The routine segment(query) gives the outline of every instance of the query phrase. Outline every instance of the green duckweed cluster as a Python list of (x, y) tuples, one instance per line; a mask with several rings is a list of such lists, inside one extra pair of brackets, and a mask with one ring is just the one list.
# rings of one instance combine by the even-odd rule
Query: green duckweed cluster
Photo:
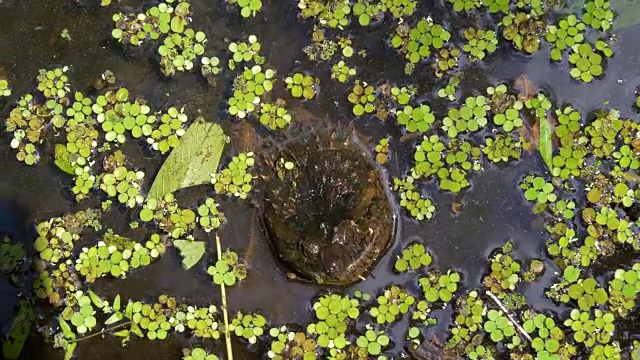
[(422, 133), (427, 132), (435, 121), (435, 116), (428, 105), (424, 104), (419, 106), (413, 107), (408, 105), (395, 111), (397, 122), (405, 127), (408, 132), (420, 132)]
[(453, 76), (449, 78), (447, 85), (443, 88), (439, 89), (437, 94), (441, 98), (446, 98), (450, 101), (452, 101), (456, 100), (457, 96), (457, 88), (460, 82), (460, 80), (457, 76)]
[(469, 54), (471, 60), (475, 61), (484, 59), (487, 53), (492, 53), (496, 51), (498, 43), (498, 40), (495, 31), (473, 28), (469, 28), (464, 31), (464, 36), (467, 42), (463, 47), (463, 50)]
[(0, 97), (7, 97), (11, 95), (11, 88), (9, 83), (6, 79), (2, 78), (0, 78)]
[(577, 15), (572, 14), (558, 21), (558, 25), (550, 25), (550, 26), (545, 38), (552, 46), (550, 53), (551, 60), (560, 61), (562, 58), (563, 51), (568, 48), (572, 48), (574, 45), (582, 43), (584, 40), (584, 30), (586, 29), (586, 25), (578, 20)]
[(208, 267), (207, 273), (212, 276), (214, 283), (218, 285), (223, 283), (227, 286), (233, 286), (239, 281), (244, 280), (247, 276), (247, 267), (245, 262), (241, 260), (235, 252), (228, 250), (221, 255), (221, 259), (217, 261), (214, 265)]
[(295, 332), (291, 331), (287, 332), (287, 327), (275, 328), (270, 329), (269, 333), (274, 339), (271, 343), (271, 347), (267, 354), (270, 359), (282, 360), (296, 357), (300, 357), (305, 360), (312, 360), (317, 359), (317, 343), (313, 338), (309, 338), (304, 332)]
[(377, 163), (381, 165), (383, 165), (388, 162), (389, 154), (389, 138), (382, 138), (375, 147), (375, 158)]
[(255, 65), (251, 68), (245, 68), (243, 72), (234, 80), (234, 89), (233, 96), (228, 99), (228, 108), (229, 114), (240, 118), (244, 118), (251, 114), (255, 114), (257, 108), (261, 103), (260, 97), (273, 89), (273, 78), (276, 72), (271, 69), (267, 69), (263, 70), (260, 65)]
[[(436, 77), (440, 78), (451, 72), (458, 67), (459, 62), (462, 52), (460, 48), (456, 46), (450, 46), (441, 49), (436, 53), (434, 62), (432, 66), (435, 70)], [(458, 78), (455, 76), (452, 76), (448, 79), (451, 85), (451, 79)]]
[(266, 319), (261, 315), (256, 313), (252, 314), (243, 314), (242, 312), (238, 312), (236, 316), (229, 325), (229, 331), (233, 332), (237, 336), (244, 339), (253, 345), (257, 342), (257, 338), (263, 335), (265, 331), (265, 327), (267, 326)]
[(234, 196), (243, 199), (247, 198), (248, 194), (252, 189), (251, 183), (253, 179), (253, 175), (248, 170), (254, 165), (255, 161), (253, 153), (249, 152), (250, 153), (241, 153), (233, 157), (227, 167), (218, 173), (216, 174), (211, 174), (212, 177), (211, 182), (214, 186), (214, 190), (219, 194), (225, 194), (229, 196)]
[(347, 343), (345, 332), (347, 331), (348, 326), (358, 318), (360, 314), (359, 303), (358, 299), (353, 298), (351, 299), (347, 296), (343, 297), (336, 294), (331, 294), (320, 297), (312, 306), (313, 310), (318, 321), (309, 325), (306, 332), (317, 335), (317, 345), (323, 348), (334, 348), (341, 349), (345, 347)]
[(356, 68), (352, 68), (347, 65), (344, 60), (340, 60), (332, 66), (332, 71), (331, 78), (336, 80), (341, 83), (344, 83), (356, 76), (357, 72)]
[(262, 0), (227, 0), (228, 3), (232, 4), (236, 4), (241, 8), (240, 13), (242, 17), (246, 18), (251, 17), (255, 17), (256, 13), (260, 11), (262, 7)]
[(265, 61), (264, 57), (260, 55), (261, 45), (256, 35), (249, 35), (247, 38), (247, 42), (229, 42), (228, 49), (231, 54), (231, 59), (229, 59), (228, 65), (229, 69), (233, 70), (236, 68), (236, 64), (244, 62), (253, 62), (257, 65), (262, 65)]
[(218, 360), (219, 358), (214, 354), (206, 353), (208, 352), (204, 349), (199, 347), (195, 347), (197, 348), (183, 350), (183, 356), (182, 360)]
[(461, 277), (459, 273), (450, 270), (445, 273), (441, 273), (437, 271), (432, 271), (424, 277), (419, 278), (418, 281), (423, 291), (426, 301), (431, 303), (440, 302), (446, 303), (452, 300), (453, 294), (457, 292)]
[(398, 272), (414, 271), (427, 266), (431, 265), (432, 261), (432, 257), (426, 250), (425, 246), (419, 243), (415, 243), (406, 247), (406, 248), (402, 250), (401, 255), (394, 263), (394, 269)]
[(286, 127), (292, 120), (291, 114), (289, 114), (287, 109), (286, 109), (284, 100), (279, 99), (274, 103), (263, 103), (260, 108), (260, 115), (259, 119), (260, 123), (266, 126), (272, 130), (281, 129)]
[(376, 108), (377, 99), (374, 87), (370, 85), (364, 84), (361, 85), (357, 79), (352, 89), (347, 98), (349, 102), (353, 105), (352, 111), (355, 116), (360, 116), (366, 113), (371, 114), (375, 112)]
[[(369, 313), (375, 320), (377, 324), (392, 323), (408, 312), (410, 308), (415, 302), (415, 298), (407, 293), (401, 288), (399, 286), (393, 285), (389, 289), (385, 289), (381, 295), (377, 297), (377, 304), (369, 309)], [(358, 344), (358, 346), (365, 347)]]
[(400, 51), (410, 63), (416, 64), (426, 59), (431, 55), (432, 49), (440, 50), (451, 37), (451, 34), (440, 25), (435, 23), (429, 19), (424, 18), (419, 20), (413, 28), (403, 25), (396, 28), (395, 33), (391, 40), (392, 46)]
[(397, 191), (400, 195), (400, 206), (404, 208), (409, 212), (411, 216), (420, 221), (421, 220), (432, 218), (435, 212), (435, 206), (430, 198), (423, 197), (420, 191), (415, 188), (414, 182), (412, 177), (408, 177), (407, 179), (403, 180), (394, 177), (394, 191)]
[(540, 47), (540, 41), (541, 37), (545, 36), (547, 32), (547, 26), (545, 22), (538, 17), (530, 15), (524, 12), (510, 13), (503, 17), (500, 24), (504, 27), (502, 34), (505, 40), (510, 41), (518, 51), (522, 51), (526, 53), (532, 54), (538, 51)]
[(316, 88), (319, 83), (319, 80), (310, 75), (306, 75), (301, 73), (296, 73), (291, 76), (286, 78), (285, 77), (285, 82), (293, 97), (296, 98), (302, 98), (309, 100), (314, 98), (317, 92)]

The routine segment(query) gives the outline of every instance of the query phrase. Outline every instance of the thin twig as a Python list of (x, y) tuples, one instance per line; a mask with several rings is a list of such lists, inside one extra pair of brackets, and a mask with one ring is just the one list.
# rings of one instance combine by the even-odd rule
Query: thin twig
[(132, 324), (132, 320), (127, 322), (117, 325), (110, 328), (104, 329), (99, 332), (92, 334), (76, 339), (68, 340), (68, 343), (72, 343), (81, 341), (100, 335), (110, 332), (122, 327)]
[(491, 298), (496, 305), (500, 308), (510, 321), (523, 336), (530, 342), (532, 342), (532, 338), (530, 336), (518, 322), (513, 318), (508, 310), (494, 294), (487, 290), (485, 293)]
[[(220, 286), (221, 290), (222, 302), (223, 317), (225, 326), (224, 327), (225, 337), (226, 341), (227, 355), (227, 360), (233, 360), (233, 356), (232, 347), (229, 329), (229, 324), (227, 307), (227, 303), (225, 287), (224, 282), (221, 282)], [(222, 260), (222, 255), (220, 239), (216, 233), (216, 249), (217, 247), (218, 260)]]

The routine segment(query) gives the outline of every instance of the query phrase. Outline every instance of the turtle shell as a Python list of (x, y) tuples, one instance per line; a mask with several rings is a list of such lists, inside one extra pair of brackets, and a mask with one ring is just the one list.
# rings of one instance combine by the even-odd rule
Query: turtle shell
[(358, 142), (351, 139), (339, 141), (333, 137), (310, 136), (305, 139), (292, 142), (277, 152), (270, 165), (271, 173), (265, 179), (262, 217), (272, 249), (283, 264), (300, 278), (322, 284), (345, 285), (362, 279), (386, 250), (393, 235), (395, 218), (387, 187), (387, 183), (366, 151)]

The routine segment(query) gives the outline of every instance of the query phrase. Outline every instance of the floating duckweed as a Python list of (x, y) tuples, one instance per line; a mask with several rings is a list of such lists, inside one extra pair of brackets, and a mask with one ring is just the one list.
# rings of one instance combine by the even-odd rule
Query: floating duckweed
[(412, 296), (407, 294), (404, 290), (394, 284), (389, 289), (385, 289), (382, 295), (378, 296), (376, 306), (373, 306), (369, 311), (370, 315), (375, 318), (377, 323), (380, 324), (391, 323), (397, 320), (404, 314), (406, 314), (415, 302), (415, 298)]
[(448, 0), (449, 3), (453, 4), (453, 10), (457, 12), (460, 12), (464, 10), (467, 13), (476, 8), (480, 7), (482, 3), (480, 0)]
[(0, 97), (7, 97), (11, 95), (11, 89), (9, 83), (6, 79), (2, 78), (0, 78)]
[(376, 99), (375, 88), (370, 85), (364, 84), (364, 86), (360, 84), (360, 83), (357, 79), (353, 89), (352, 87), (352, 92), (348, 96), (348, 101), (354, 105), (352, 111), (355, 116), (360, 116), (365, 113), (369, 114), (373, 113), (376, 109), (375, 103)]
[(525, 198), (529, 201), (535, 201), (537, 205), (533, 213), (539, 213), (543, 211), (547, 203), (553, 203), (557, 200), (557, 196), (554, 192), (554, 185), (550, 182), (546, 182), (544, 178), (539, 176), (535, 177), (529, 174), (523, 181), (520, 186), (524, 193)]
[(228, 47), (228, 49), (232, 55), (232, 57), (229, 61), (228, 65), (230, 69), (234, 70), (237, 63), (253, 61), (257, 65), (262, 65), (265, 59), (260, 55), (261, 45), (258, 41), (257, 36), (253, 35), (249, 35), (246, 42), (231, 42)]
[(199, 206), (197, 210), (198, 216), (198, 223), (206, 232), (210, 232), (218, 228), (226, 219), (223, 213), (218, 210), (218, 205), (213, 198), (207, 198), (204, 203)]
[(75, 264), (75, 270), (89, 282), (94, 282), (95, 280), (108, 274), (116, 278), (126, 278), (127, 274), (130, 270), (149, 265), (151, 261), (160, 257), (165, 251), (165, 246), (161, 242), (161, 237), (157, 234), (153, 234), (146, 243), (138, 243), (127, 238), (107, 233), (104, 237), (97, 245), (89, 248), (83, 248)]
[[(131, 170), (127, 169), (124, 165), (124, 157), (119, 150), (116, 154), (108, 156), (105, 160), (105, 173), (100, 178), (100, 189), (104, 191), (110, 198), (117, 198), (120, 203), (125, 204), (129, 207), (132, 208), (140, 204), (144, 201), (144, 197), (140, 193), (141, 184), (144, 178), (144, 172)], [(120, 154), (120, 159), (117, 158)]]
[(521, 264), (514, 260), (510, 254), (512, 250), (512, 245), (509, 241), (493, 255), (491, 259), (490, 273), (483, 279), (484, 286), (490, 290), (491, 292), (500, 296), (506, 290), (514, 291), (516, 286), (521, 280), (520, 274), (521, 270)]
[(399, 124), (404, 125), (408, 132), (426, 132), (435, 121), (435, 116), (428, 105), (424, 104), (417, 107), (407, 106), (396, 111), (396, 117)]
[(570, 314), (570, 318), (564, 321), (564, 325), (569, 327), (574, 331), (573, 338), (577, 343), (583, 343), (588, 347), (593, 347), (596, 343), (603, 344), (609, 343), (611, 339), (611, 334), (615, 331), (614, 316), (612, 313), (606, 313), (599, 309), (594, 309), (594, 316), (592, 319), (590, 312), (581, 311), (577, 309), (573, 309)]
[(585, 11), (582, 18), (583, 22), (595, 29), (605, 31), (609, 30), (613, 22), (614, 14), (613, 9), (612, 11), (610, 1), (598, 0), (589, 0), (584, 6)]
[(370, 24), (372, 20), (376, 21), (382, 18), (382, 4), (378, 2), (371, 2), (367, 0), (359, 0), (353, 5), (352, 12), (353, 10), (353, 15), (357, 17), (358, 21), (361, 26), (366, 26)]
[(310, 324), (307, 328), (308, 333), (317, 336), (317, 345), (324, 348), (336, 348), (340, 349), (346, 347), (346, 332), (348, 325), (360, 316), (359, 301), (355, 298), (351, 299), (347, 296), (342, 296), (335, 294), (328, 294), (321, 297), (314, 303), (312, 307), (318, 322)]
[(9, 237), (5, 236), (3, 240), (0, 243), (0, 273), (7, 274), (12, 273), (23, 261), (25, 256), (25, 252), (24, 247), (22, 243), (12, 243)]
[(298, 5), (302, 18), (306, 19), (312, 17), (317, 17), (319, 25), (342, 29), (349, 24), (350, 20), (348, 16), (351, 12), (351, 7), (348, 0), (340, 0), (327, 3), (321, 2), (314, 0), (299, 0)]
[(425, 246), (419, 243), (415, 243), (408, 246), (402, 250), (401, 257), (396, 260), (394, 264), (394, 269), (399, 272), (405, 272), (410, 270), (414, 271), (420, 269), (420, 268), (429, 266), (432, 262), (432, 257), (426, 250)]
[(371, 329), (368, 329), (365, 334), (358, 337), (355, 344), (361, 348), (366, 349), (369, 355), (380, 355), (382, 352), (384, 347), (388, 346), (390, 343), (389, 337), (382, 332), (377, 332)]
[(242, 199), (246, 199), (248, 194), (252, 189), (251, 182), (254, 178), (248, 171), (255, 163), (252, 152), (247, 153), (242, 153), (232, 158), (228, 166), (220, 172), (216, 174), (211, 174), (212, 178), (211, 182), (214, 186), (214, 190), (219, 194), (225, 194), (232, 196), (240, 197)]
[(16, 159), (29, 165), (34, 165), (39, 161), (40, 157), (35, 145), (42, 143), (44, 139), (43, 133), (47, 124), (47, 118), (50, 117), (51, 112), (45, 105), (36, 104), (33, 96), (29, 94), (20, 98), (17, 106), (12, 109), (9, 116), (5, 121), (6, 132), (13, 132), (13, 137), (10, 143), (10, 147), (17, 150)]
[(205, 51), (205, 45), (207, 41), (205, 33), (201, 31), (195, 31), (189, 27), (182, 33), (172, 33), (163, 40), (163, 44), (157, 49), (160, 56), (160, 61), (161, 69), (164, 75), (169, 76), (173, 75), (178, 71), (182, 72), (191, 70), (195, 66), (193, 62), (197, 56), (203, 55)]
[(427, 59), (431, 53), (431, 49), (441, 49), (452, 35), (439, 24), (435, 24), (429, 19), (421, 18), (414, 28), (406, 28), (406, 25), (402, 25), (397, 28), (391, 42), (392, 46), (402, 52), (410, 63), (416, 64), (423, 60)]
[(38, 90), (42, 92), (46, 98), (64, 98), (69, 91), (70, 93), (70, 86), (68, 82), (68, 78), (65, 74), (69, 67), (64, 67), (51, 70), (40, 69), (37, 79), (38, 83), (37, 86)]
[(613, 56), (613, 50), (609, 47), (608, 43), (603, 40), (597, 40), (595, 44), (595, 48), (601, 52), (604, 56), (608, 58), (612, 56)]
[(483, 325), (483, 329), (488, 333), (491, 340), (496, 343), (500, 342), (508, 338), (512, 337), (517, 338), (518, 336), (513, 325), (505, 315), (501, 311), (493, 309), (489, 309), (486, 315), (487, 319)]
[(594, 346), (592, 352), (589, 356), (589, 360), (598, 360), (602, 359), (611, 360), (619, 360), (622, 358), (620, 354), (622, 350), (618, 342), (613, 342), (612, 344), (602, 345), (603, 344), (598, 344)]
[(280, 329), (274, 328), (270, 329), (270, 335), (276, 338), (271, 343), (271, 347), (268, 353), (269, 358), (277, 360), (283, 360), (298, 357), (305, 360), (315, 360), (318, 356), (316, 352), (317, 345), (315, 340), (308, 337), (304, 332), (290, 332), (286, 333), (286, 326)]
[(453, 347), (462, 344), (470, 344), (472, 339), (477, 332), (481, 329), (487, 310), (485, 304), (478, 296), (478, 292), (474, 290), (457, 299), (455, 308), (459, 312), (455, 315), (454, 322), (454, 326), (451, 330), (451, 336), (446, 345)]
[(219, 360), (219, 358), (214, 354), (209, 354), (206, 350), (202, 348), (197, 347), (192, 349), (184, 356), (183, 356), (182, 360)]
[(452, 300), (453, 294), (457, 291), (459, 283), (461, 279), (460, 274), (454, 271), (448, 270), (446, 274), (441, 274), (438, 272), (431, 272), (425, 277), (418, 278), (418, 281), (424, 293), (425, 298), (428, 302), (433, 303), (440, 301), (446, 303)]
[(385, 164), (388, 160), (389, 146), (389, 138), (382, 138), (375, 147), (376, 156), (375, 157), (377, 163), (381, 165)]
[(451, 139), (456, 138), (459, 133), (463, 133), (468, 131), (475, 132), (484, 127), (487, 123), (487, 113), (490, 108), (486, 98), (480, 94), (479, 96), (466, 98), (464, 105), (460, 109), (450, 108), (447, 115), (443, 120), (443, 128)]
[(394, 177), (394, 191), (398, 191), (400, 194), (400, 206), (405, 208), (410, 212), (411, 216), (420, 221), (426, 219), (432, 218), (435, 211), (435, 206), (431, 200), (431, 199), (422, 197), (421, 193), (414, 187), (414, 179), (409, 176), (405, 181)]
[(78, 334), (84, 334), (88, 331), (92, 330), (97, 325), (97, 321), (95, 317), (96, 312), (93, 307), (91, 298), (83, 293), (82, 290), (73, 295), (75, 296), (74, 306), (68, 306), (65, 309), (67, 314), (71, 314), (69, 319), (68, 319), (75, 328)]
[(464, 31), (464, 36), (467, 42), (463, 47), (463, 50), (469, 54), (472, 61), (483, 60), (486, 54), (487, 53), (492, 53), (496, 51), (498, 42), (495, 31), (491, 30), (486, 30), (478, 28), (469, 28)]
[(628, 270), (618, 269), (614, 272), (614, 278), (609, 281), (608, 291), (609, 295), (608, 301), (610, 310), (620, 316), (627, 316), (629, 312), (635, 307), (635, 299), (638, 292), (638, 286), (640, 286), (640, 263), (634, 263), (631, 269)]
[(438, 90), (438, 96), (442, 98), (446, 98), (450, 101), (455, 101), (456, 99), (457, 88), (460, 83), (460, 79), (456, 76), (451, 76), (453, 77), (449, 78), (448, 83), (444, 88)]
[(614, 151), (616, 139), (624, 124), (622, 119), (619, 118), (620, 115), (618, 111), (612, 109), (608, 111), (604, 110), (597, 112), (594, 120), (586, 127), (584, 132), (590, 137), (590, 144), (592, 148), (592, 153), (598, 158), (607, 158), (611, 156)]
[(415, 165), (412, 169), (411, 174), (412, 178), (428, 178), (438, 172), (438, 170), (444, 166), (443, 157), (443, 151), (445, 150), (445, 146), (437, 135), (433, 135), (429, 136), (424, 136), (422, 142), (419, 143), (414, 154)]
[(233, 4), (237, 4), (241, 9), (240, 13), (242, 17), (247, 18), (251, 16), (255, 17), (256, 13), (260, 11), (262, 7), (262, 0), (227, 0), (228, 3)]
[(577, 45), (572, 46), (572, 52), (569, 58), (569, 62), (575, 66), (571, 69), (570, 73), (572, 77), (588, 83), (592, 81), (594, 77), (598, 77), (602, 76), (603, 72), (602, 62), (603, 60), (601, 55), (594, 52), (591, 44), (587, 43), (584, 43)]
[(276, 74), (272, 69), (266, 69), (264, 72), (259, 65), (255, 65), (250, 69), (246, 68), (234, 81), (234, 91), (233, 96), (228, 99), (228, 110), (231, 115), (236, 116), (240, 118), (244, 118), (255, 111), (257, 105), (261, 102), (260, 97), (265, 93), (271, 91), (273, 87), (272, 77)]
[[(160, 121), (158, 123), (155, 117), (147, 118), (147, 122), (152, 121), (157, 123), (157, 128), (153, 129), (147, 137), (147, 142), (151, 147), (154, 150), (158, 151), (163, 154), (180, 145), (180, 139), (185, 133), (184, 124), (188, 121), (188, 117), (183, 111), (183, 109), (179, 110), (174, 107), (170, 107), (166, 112), (158, 116)], [(140, 129), (143, 136), (147, 131), (144, 123)], [(135, 126), (132, 129), (132, 135), (139, 135), (134, 132)], [(141, 120), (141, 123), (145, 119), (144, 114)]]
[(488, 8), (489, 9), (491, 13), (503, 12), (504, 13), (509, 13), (510, 7), (510, 1), (508, 0), (483, 0), (482, 3), (483, 6)]
[(586, 146), (587, 139), (583, 136), (579, 136), (582, 126), (580, 120), (580, 113), (567, 105), (564, 109), (556, 109), (556, 113), (558, 124), (555, 129), (555, 133), (560, 141), (561, 146), (557, 155), (553, 155), (552, 162), (553, 166), (552, 171), (553, 176), (564, 178), (579, 176), (585, 163), (585, 158), (588, 153)]
[[(435, 68), (435, 75), (439, 78), (443, 76), (447, 73), (454, 69), (458, 66), (458, 62), (461, 55), (461, 49), (456, 46), (451, 46), (448, 48), (443, 48), (439, 50), (436, 54), (436, 58), (432, 66)], [(454, 76), (449, 81), (453, 78), (458, 78)]]
[(347, 66), (344, 60), (340, 60), (340, 61), (333, 65), (332, 68), (331, 78), (336, 80), (341, 83), (344, 83), (354, 77), (357, 73), (355, 68), (351, 68)]
[(500, 25), (504, 26), (503, 36), (506, 40), (511, 41), (517, 50), (532, 54), (538, 51), (540, 44), (540, 37), (546, 35), (547, 30), (547, 26), (545, 22), (536, 17), (523, 12), (519, 12), (516, 14), (510, 13), (503, 18)]
[(401, 88), (395, 86), (391, 88), (390, 94), (392, 98), (400, 105), (404, 105), (408, 104), (415, 95), (416, 94), (416, 90), (415, 86), (401, 87)]
[(522, 326), (525, 331), (530, 334), (533, 339), (531, 343), (532, 348), (537, 352), (536, 356), (539, 358), (553, 356), (561, 351), (565, 352), (566, 351), (575, 352), (575, 347), (572, 351), (569, 347), (573, 345), (566, 343), (561, 344), (560, 342), (565, 336), (564, 332), (557, 325), (554, 319), (543, 314), (534, 314), (527, 310), (524, 315), (524, 322)]
[(454, 192), (458, 192), (469, 185), (467, 177), (469, 170), (481, 170), (480, 157), (482, 150), (478, 147), (474, 147), (470, 142), (453, 139), (449, 143), (444, 155), (445, 167), (439, 169), (437, 173), (440, 189)]
[(565, 49), (574, 47), (573, 46), (581, 43), (584, 41), (584, 37), (583, 33), (586, 27), (584, 23), (580, 22), (574, 14), (572, 14), (563, 19), (560, 20), (557, 26), (553, 25), (549, 27), (548, 32), (545, 37), (548, 42), (552, 44), (550, 55), (551, 59), (555, 61), (560, 61), (562, 58), (562, 53)]
[(221, 71), (221, 67), (219, 58), (215, 56), (209, 57), (205, 56), (201, 58), (201, 71), (202, 75), (209, 79), (210, 79), (212, 75), (218, 75)]
[(246, 263), (238, 257), (238, 254), (228, 249), (222, 254), (221, 259), (217, 261), (214, 266), (210, 266), (207, 270), (207, 273), (212, 276), (213, 282), (218, 285), (223, 283), (227, 286), (233, 286), (239, 281), (244, 280), (247, 276), (247, 270)]
[(408, 17), (412, 16), (414, 12), (417, 5), (417, 0), (381, 0), (381, 10), (391, 12), (392, 16), (397, 19), (404, 17)]
[(117, 13), (112, 16), (114, 24), (114, 28), (110, 34), (119, 42), (134, 46), (140, 46), (146, 39), (156, 40), (160, 38), (161, 34), (178, 33), (184, 32), (187, 25), (190, 13), (190, 4), (184, 1), (177, 4), (175, 8), (168, 4), (174, 1), (167, 1), (167, 3), (161, 3), (156, 6), (148, 8), (145, 13), (135, 14), (134, 13), (128, 14)]
[(520, 140), (516, 141), (514, 140), (513, 136), (497, 134), (495, 138), (486, 138), (483, 150), (484, 154), (494, 163), (507, 162), (513, 159), (518, 160), (521, 156), (522, 148), (522, 144)]
[(312, 99), (316, 94), (316, 87), (319, 83), (319, 79), (315, 78), (310, 75), (305, 75), (301, 73), (296, 73), (292, 76), (288, 77), (284, 80), (287, 85), (287, 89), (291, 90), (291, 95), (296, 98), (300, 98), (303, 97), (308, 100)]

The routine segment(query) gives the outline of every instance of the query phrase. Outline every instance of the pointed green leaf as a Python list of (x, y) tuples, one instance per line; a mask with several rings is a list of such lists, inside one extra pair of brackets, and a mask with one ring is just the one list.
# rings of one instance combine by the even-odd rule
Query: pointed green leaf
[(552, 139), (553, 135), (553, 131), (552, 126), (548, 118), (541, 118), (539, 121), (539, 150), (543, 160), (549, 169), (552, 170), (553, 146)]
[(202, 241), (182, 240), (175, 240), (174, 243), (175, 247), (179, 249), (183, 259), (182, 263), (184, 268), (188, 270), (192, 267), (201, 259), (204, 254), (206, 248), (206, 244)]
[(115, 311), (119, 311), (120, 309), (121, 304), (120, 301), (120, 296), (119, 294), (115, 297), (114, 301), (113, 308)]
[(70, 339), (74, 337), (75, 335), (72, 330), (71, 328), (65, 320), (61, 317), (59, 317), (59, 325), (62, 331), (64, 337)]
[(132, 315), (133, 309), (133, 303), (130, 299), (127, 304), (127, 306), (125, 310), (125, 316), (130, 320), (132, 319), (133, 313)]
[(110, 316), (105, 322), (105, 325), (110, 325), (116, 323), (121, 320), (122, 320), (124, 316), (123, 315), (121, 312), (116, 312)]
[(92, 302), (97, 308), (101, 309), (104, 307), (104, 303), (102, 299), (93, 292), (94, 291), (89, 290), (89, 296)]
[(65, 356), (64, 360), (71, 360), (74, 351), (77, 346), (77, 342), (67, 342), (65, 347), (64, 345), (65, 352)]
[(180, 145), (174, 148), (161, 167), (149, 191), (148, 197), (158, 199), (176, 190), (210, 182), (210, 173), (216, 173), (224, 147), (229, 140), (219, 125), (214, 123), (206, 122), (200, 116), (186, 131), (184, 135), (180, 140)]

